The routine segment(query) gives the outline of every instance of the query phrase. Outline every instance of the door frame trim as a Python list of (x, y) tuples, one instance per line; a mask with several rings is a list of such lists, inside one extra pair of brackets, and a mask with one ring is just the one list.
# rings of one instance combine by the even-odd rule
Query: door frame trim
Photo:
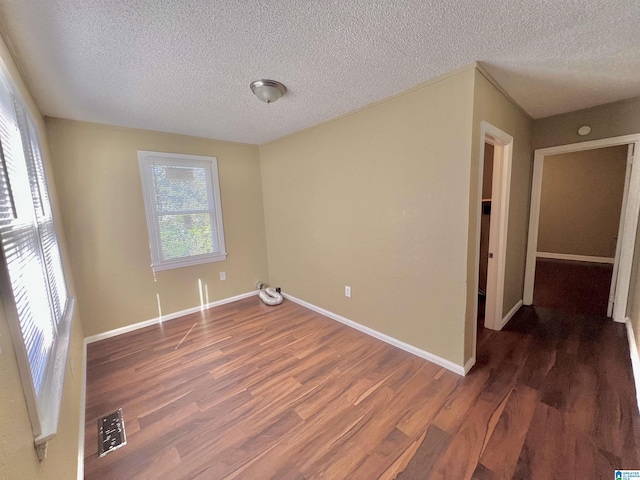
[(626, 200), (628, 197), (629, 192), (631, 169), (632, 171), (633, 156), (635, 149), (634, 144), (628, 144), (627, 153), (624, 184), (623, 195), (618, 230), (616, 238), (616, 247), (613, 266), (612, 279), (610, 284), (610, 288), (607, 309), (607, 317), (612, 317), (615, 303), (615, 294), (617, 287), (617, 274), (619, 267), (621, 251), (621, 241), (624, 231), (624, 226), (626, 207)]
[[(490, 261), (487, 270), (487, 307), (485, 311), (485, 327), (499, 331), (503, 326), (503, 308), (507, 237), (513, 150), (513, 137), (505, 132), (486, 121), (482, 121), (480, 131), (480, 143), (476, 222), (476, 240), (475, 251), (476, 255), (474, 292), (478, 291), (479, 280), (481, 220), (482, 216), (482, 192), (484, 165), (484, 144), (489, 143), (495, 146), (492, 183), (492, 198), (489, 249), (494, 255), (493, 262)], [(474, 358), (476, 353), (477, 343), (477, 327), (474, 327)], [(477, 300), (474, 307), (474, 318), (477, 323), (478, 309)], [(490, 307), (490, 295), (493, 306)]]
[[(640, 150), (640, 134), (634, 134), (544, 148), (535, 150), (531, 197), (528, 240), (523, 301), (525, 305), (531, 305), (533, 301), (533, 291), (535, 279), (541, 193), (543, 168), (545, 156), (582, 151), (621, 145), (635, 144), (634, 161), (638, 161)], [(626, 315), (626, 309), (629, 292), (636, 234), (640, 209), (640, 168), (632, 168), (628, 194), (627, 198), (623, 200), (625, 209), (623, 233), (621, 240), (620, 259), (618, 267), (617, 284), (613, 314), (613, 319), (618, 322), (624, 323)]]

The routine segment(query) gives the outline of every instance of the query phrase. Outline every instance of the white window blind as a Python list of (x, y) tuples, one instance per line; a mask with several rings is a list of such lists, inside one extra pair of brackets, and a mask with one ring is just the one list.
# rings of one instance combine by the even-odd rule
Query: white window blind
[(68, 296), (55, 230), (37, 131), (20, 99), (15, 96), (4, 80), (0, 80), (0, 241), (2, 248), (2, 292), (31, 421), (37, 445), (43, 444), (56, 433), (73, 303)]
[(171, 154), (155, 152), (139, 151), (138, 153), (150, 241), (153, 270), (161, 270), (226, 259), (217, 166), (217, 159), (213, 157)]

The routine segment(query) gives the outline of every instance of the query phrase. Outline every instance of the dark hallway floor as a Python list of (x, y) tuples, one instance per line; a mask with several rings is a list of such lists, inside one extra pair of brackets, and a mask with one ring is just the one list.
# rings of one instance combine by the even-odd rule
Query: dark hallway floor
[[(527, 405), (523, 397), (519, 410), (508, 415), (509, 428), (526, 430), (522, 444), (502, 447), (516, 449), (514, 464), (493, 465), (481, 459), (471, 478), (609, 478), (613, 473), (614, 465), (627, 464), (629, 469), (640, 468), (638, 453), (639, 437), (636, 395), (625, 326), (605, 317), (613, 265), (538, 259), (533, 307), (522, 307), (501, 332), (483, 328), (483, 297), (479, 302), (477, 361), (476, 368), (482, 370), (493, 363), (500, 351), (500, 371), (513, 369), (508, 382), (514, 382), (516, 389), (526, 387), (537, 403)], [(405, 480), (420, 479), (416, 468), (414, 476), (407, 476)], [(611, 432), (616, 432), (617, 440), (611, 439)], [(499, 422), (505, 420), (504, 413)]]
[[(615, 465), (626, 464), (628, 469), (640, 468), (638, 453), (639, 436), (635, 390), (625, 326), (600, 316), (567, 313), (540, 307), (522, 307), (501, 332), (484, 329), (479, 338), (477, 368), (482, 369), (495, 362), (497, 351), (501, 351), (500, 371), (504, 374), (510, 370), (510, 380), (519, 388), (526, 387), (536, 402), (536, 406), (521, 403), (520, 410), (511, 414), (509, 419), (510, 428), (527, 430), (521, 446), (503, 444), (505, 448), (515, 448), (518, 452), (515, 467), (511, 470), (504, 466), (498, 472), (493, 468), (488, 472), (479, 465), (475, 473), (486, 472), (487, 476), (477, 475), (472, 478), (554, 478), (612, 478)], [(495, 475), (501, 471), (507, 475)]]
[(562, 311), (568, 313), (606, 316), (613, 265), (605, 264), (538, 258), (536, 262), (536, 266), (533, 305)]

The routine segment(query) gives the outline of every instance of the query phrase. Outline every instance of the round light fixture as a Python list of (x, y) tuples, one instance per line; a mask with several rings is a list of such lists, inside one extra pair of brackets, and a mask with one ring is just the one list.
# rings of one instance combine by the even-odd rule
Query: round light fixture
[(586, 125), (580, 127), (577, 132), (579, 136), (584, 136), (588, 135), (591, 131), (591, 127)]
[(266, 103), (271, 103), (276, 101), (286, 93), (287, 89), (282, 83), (272, 80), (263, 79), (261, 80), (256, 80), (250, 84), (250, 88), (257, 98)]

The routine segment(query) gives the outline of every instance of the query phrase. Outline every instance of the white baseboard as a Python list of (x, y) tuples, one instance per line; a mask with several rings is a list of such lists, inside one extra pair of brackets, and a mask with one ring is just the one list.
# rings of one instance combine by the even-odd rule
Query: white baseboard
[(635, 384), (636, 396), (636, 400), (638, 404), (639, 412), (640, 410), (640, 358), (636, 343), (632, 325), (630, 320), (627, 316), (625, 322), (627, 330), (630, 354), (631, 360), (632, 370)]
[(459, 375), (464, 376), (470, 367), (469, 362), (463, 367), (443, 358), (413, 346), (351, 320), (329, 311), (300, 299), (288, 294), (283, 293), (284, 297), (291, 301), (339, 322), (364, 333), (419, 357), (441, 366)]
[(568, 260), (583, 262), (599, 263), (614, 264), (615, 258), (606, 257), (590, 256), (567, 254), (544, 252), (537, 252), (535, 257), (542, 258)]
[(84, 480), (84, 454), (85, 432), (86, 395), (86, 377), (87, 355), (87, 342), (84, 338), (83, 345), (82, 365), (81, 382), (80, 411), (80, 419), (78, 441), (78, 455), (77, 476), (77, 480)]
[(85, 343), (89, 344), (143, 328), (168, 321), (206, 309), (211, 308), (229, 303), (253, 296), (258, 294), (258, 290), (253, 291), (212, 302), (202, 307), (198, 306), (158, 317), (130, 325), (87, 337), (85, 339)]
[[(523, 304), (523, 300), (519, 300), (514, 306), (504, 317), (500, 322), (498, 330), (501, 330), (515, 314)], [(474, 350), (474, 354), (465, 365), (465, 373), (468, 373), (471, 368), (475, 365), (476, 361), (476, 356)]]
[(520, 308), (523, 304), (523, 300), (521, 298), (514, 306), (504, 317), (501, 321), (501, 322), (499, 326), (499, 330), (501, 330), (515, 314)]
[(465, 364), (464, 369), (464, 374), (466, 375), (476, 363), (476, 357), (474, 353), (474, 355), (471, 359), (470, 357), (469, 361)]

